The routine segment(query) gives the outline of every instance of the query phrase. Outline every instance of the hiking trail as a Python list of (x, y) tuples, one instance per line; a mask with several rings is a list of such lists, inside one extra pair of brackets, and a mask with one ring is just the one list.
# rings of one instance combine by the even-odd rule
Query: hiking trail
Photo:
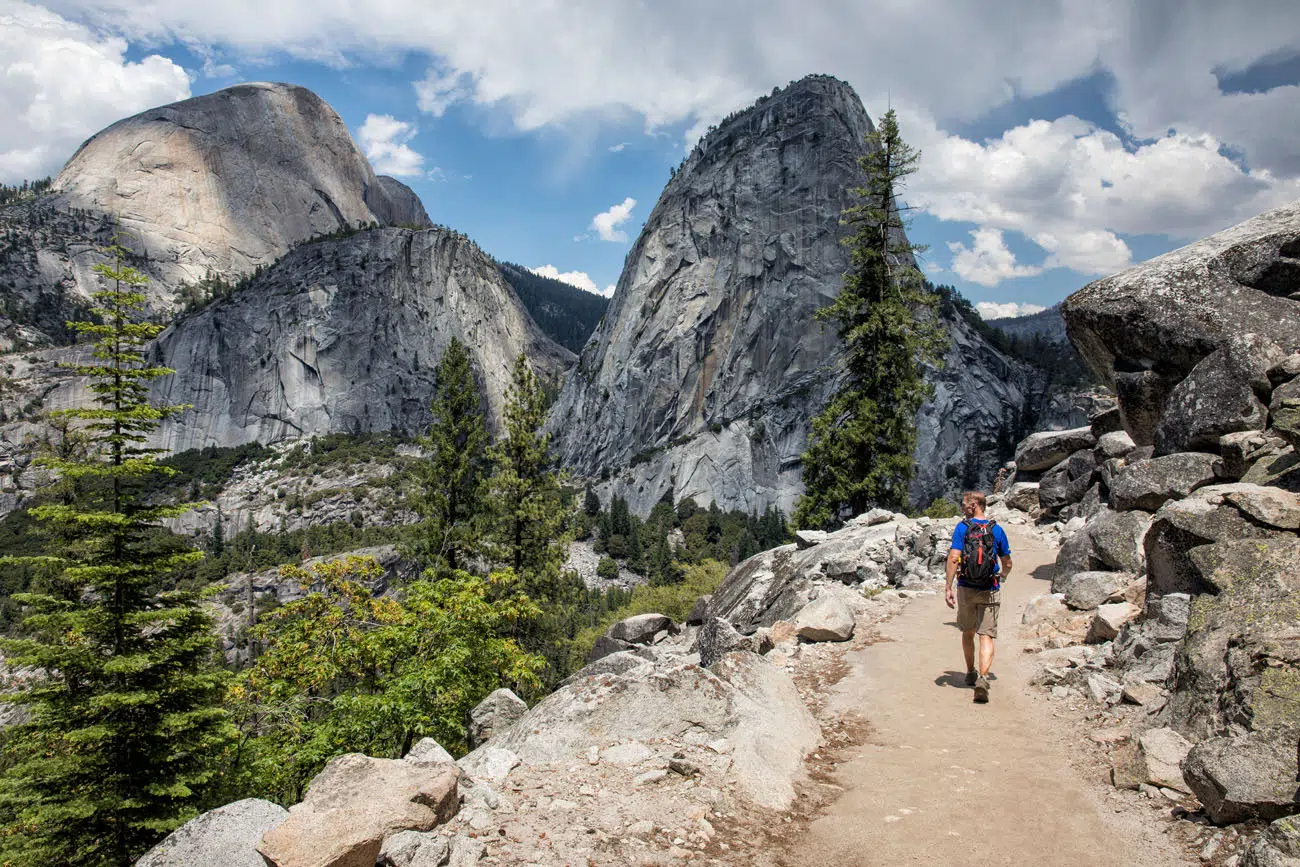
[(863, 715), (873, 734), (836, 768), (833, 781), (846, 790), (804, 831), (789, 835), (776, 863), (832, 867), (900, 865), (1103, 867), (1120, 864), (1153, 867), (1192, 864), (1175, 851), (1150, 819), (1108, 804), (1102, 779), (1089, 779), (1068, 761), (1075, 727), (1052, 719), (1050, 710), (1031, 699), (1029, 681), (1034, 669), (1017, 633), (1026, 601), (1048, 591), (1057, 548), (1018, 528), (1008, 527), (1015, 567), (1004, 586), (990, 703), (977, 706), (964, 682), (964, 665), (954, 612), (945, 605), (942, 594), (919, 597), (879, 629), (884, 640), (846, 655), (849, 673), (833, 687), (827, 709)]

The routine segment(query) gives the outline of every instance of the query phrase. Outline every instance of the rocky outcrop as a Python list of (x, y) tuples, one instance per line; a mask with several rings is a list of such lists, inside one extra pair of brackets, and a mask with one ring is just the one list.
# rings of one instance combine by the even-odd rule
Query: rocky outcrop
[[(629, 254), (610, 307), (553, 408), (549, 423), (562, 463), (577, 475), (595, 478), (614, 470), (600, 491), (625, 497), (634, 511), (644, 514), (671, 488), (677, 498), (747, 510), (776, 505), (789, 512), (800, 490), (800, 461), (811, 419), (835, 390), (841, 351), (836, 332), (813, 317), (836, 296), (849, 261), (840, 216), (859, 180), (857, 164), (872, 124), (849, 85), (818, 75), (798, 82), (728, 120), (701, 142), (666, 187)], [(932, 376), (936, 396), (920, 414), (914, 499), (925, 500), (950, 489), (949, 468), (961, 465), (978, 477), (990, 479), (998, 463), (993, 448), (1006, 408), (1022, 406), (1031, 387), (1026, 370), (995, 352), (964, 320), (946, 322), (953, 339), (945, 370)], [(987, 452), (967, 453), (970, 442), (986, 444)]]
[(165, 279), (154, 281), (155, 293), (175, 293), (181, 285), (217, 276), (230, 281), (279, 259), (297, 243), (312, 237), (368, 225), (431, 224), (415, 193), (395, 179), (377, 177), (337, 113), (314, 93), (296, 85), (252, 82), (150, 110), (115, 123), (87, 140), (54, 180), (55, 207), (81, 209), (112, 216), (116, 227), (133, 235), (132, 247), (152, 261), (171, 263)]
[(1210, 819), (1218, 825), (1259, 819), (1270, 821), (1300, 812), (1300, 785), (1297, 781), (1297, 744), (1300, 740), (1300, 729), (1292, 727), (1253, 732), (1243, 737), (1212, 738), (1194, 746), (1182, 766), (1183, 774), (1190, 788), (1203, 804)]
[(284, 808), (267, 801), (251, 798), (231, 803), (200, 815), (174, 831), (137, 861), (134, 867), (265, 867), (266, 863), (256, 848), (263, 836), (281, 824), (290, 815)]
[[(1071, 341), (1098, 375), (1115, 389), (1128, 432), (1139, 445), (1159, 444), (1167, 450), (1206, 445), (1218, 434), (1251, 429), (1260, 422), (1259, 403), (1267, 403), (1267, 362), (1300, 350), (1300, 203), (1292, 203), (1202, 240), (1093, 283), (1068, 298), (1062, 308)], [(1174, 422), (1192, 414), (1206, 422), (1180, 432)], [(1208, 365), (1185, 387), (1179, 385), (1205, 360)], [(1164, 426), (1168, 404), (1169, 424)]]
[(312, 781), (302, 802), (290, 808), (288, 817), (265, 835), (256, 849), (275, 867), (361, 867), (376, 864), (384, 839), (405, 830), (427, 831), (455, 816), (458, 806), (458, 770), (454, 764), (409, 763), (401, 760), (377, 759), (358, 754), (346, 754), (333, 759)]
[[(446, 230), (381, 229), (308, 245), (293, 252), (240, 291), (174, 323), (154, 342), (153, 359), (178, 371), (157, 381), (151, 398), (158, 404), (185, 404), (192, 408), (162, 426), (159, 445), (169, 450), (263, 442), (324, 433), (390, 430), (417, 431), (427, 425), (436, 364), (453, 336), (467, 345), (492, 428), (499, 428), (514, 358), (525, 353), (543, 377), (555, 380), (572, 356), (540, 332), (487, 256), (463, 236)], [(77, 399), (74, 383), (51, 396), (46, 405), (68, 405)]]

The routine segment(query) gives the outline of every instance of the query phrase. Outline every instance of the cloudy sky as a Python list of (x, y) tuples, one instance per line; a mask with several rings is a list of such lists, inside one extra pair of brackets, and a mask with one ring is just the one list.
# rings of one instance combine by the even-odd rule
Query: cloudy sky
[(929, 275), (1004, 314), (1055, 302), (1087, 282), (1300, 196), (1300, 4), (1290, 0), (1046, 0), (863, 2), (856, 0), (662, 0), (652, 3), (593, 0), (443, 0), (434, 6), (415, 0), (223, 0), (55, 0), (42, 4), (0, 0), (0, 182), (54, 174), (83, 139), (114, 120), (157, 105), (249, 80), (282, 80), (311, 87), (338, 110), (379, 172), (399, 176), (419, 193), (434, 220), (461, 230), (497, 256), (602, 292), (616, 281), (624, 257), (674, 167), (708, 124), (779, 86), (816, 71), (850, 82), (874, 118), (891, 104), (899, 111), (904, 137), (922, 150), (921, 168), (904, 195), (917, 209), (911, 235), (930, 247), (924, 262)]

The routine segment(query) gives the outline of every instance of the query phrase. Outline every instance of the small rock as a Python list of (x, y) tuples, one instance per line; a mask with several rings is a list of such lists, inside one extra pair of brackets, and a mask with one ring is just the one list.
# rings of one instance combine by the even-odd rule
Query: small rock
[(454, 758), (434, 739), (426, 737), (416, 743), (403, 759), (406, 761), (416, 763), (428, 763), (455, 762)]
[(633, 781), (634, 785), (641, 786), (655, 784), (662, 782), (668, 776), (668, 770), (660, 768), (645, 772), (635, 777)]
[(1180, 769), (1180, 764), (1187, 756), (1193, 745), (1171, 728), (1161, 728), (1145, 731), (1139, 737), (1140, 750), (1145, 772), (1146, 782), (1164, 788), (1172, 789), (1185, 793), (1191, 793)]
[(701, 772), (700, 768), (696, 765), (683, 759), (674, 758), (669, 761), (669, 769), (674, 772), (684, 777), (688, 778), (698, 776)]
[(795, 533), (796, 546), (800, 550), (805, 550), (825, 542), (830, 534), (826, 531), (814, 530), (800, 530)]
[(613, 746), (605, 749), (602, 756), (603, 760), (612, 764), (625, 767), (631, 767), (642, 763), (650, 759), (652, 755), (651, 750), (643, 744), (637, 741), (630, 742)]
[(1115, 639), (1123, 625), (1137, 618), (1143, 612), (1140, 608), (1127, 602), (1111, 604), (1100, 605), (1090, 626), (1086, 641), (1091, 644), (1097, 644)]
[(643, 819), (635, 822), (628, 827), (628, 834), (633, 837), (644, 840), (654, 835), (655, 827), (652, 822)]
[(1157, 685), (1140, 681), (1130, 681), (1124, 685), (1122, 692), (1122, 699), (1126, 702), (1135, 705), (1154, 708), (1165, 703), (1164, 691)]

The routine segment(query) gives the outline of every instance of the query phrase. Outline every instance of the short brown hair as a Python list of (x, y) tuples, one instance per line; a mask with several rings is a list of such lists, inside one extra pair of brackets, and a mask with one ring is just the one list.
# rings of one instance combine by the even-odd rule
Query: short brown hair
[(962, 497), (963, 503), (970, 502), (982, 510), (986, 507), (986, 498), (984, 492), (971, 490), (964, 493)]

